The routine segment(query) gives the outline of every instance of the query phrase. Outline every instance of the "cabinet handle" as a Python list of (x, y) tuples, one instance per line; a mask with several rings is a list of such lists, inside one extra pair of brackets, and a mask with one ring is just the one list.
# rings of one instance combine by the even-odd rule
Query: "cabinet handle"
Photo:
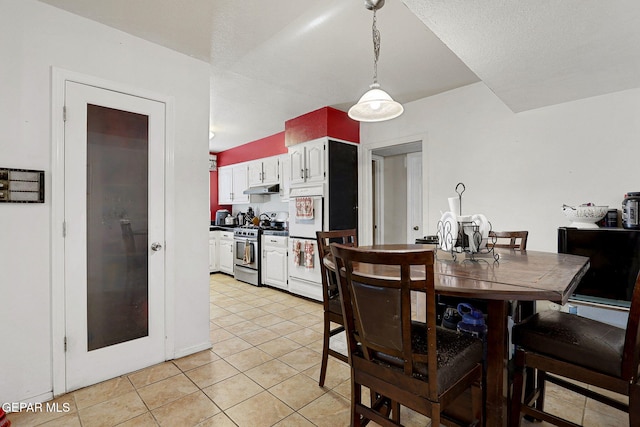
[(304, 179), (305, 178), (304, 173), (305, 173), (304, 169), (301, 169), (301, 174), (300, 178)]
[(305, 179), (308, 179), (309, 177), (309, 170), (307, 167), (305, 170)]

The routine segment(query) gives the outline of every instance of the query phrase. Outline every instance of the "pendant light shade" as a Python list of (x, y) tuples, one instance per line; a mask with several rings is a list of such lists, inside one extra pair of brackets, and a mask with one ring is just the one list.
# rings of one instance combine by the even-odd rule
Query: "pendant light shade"
[(373, 10), (373, 20), (372, 31), (374, 51), (374, 68), (373, 83), (368, 91), (359, 99), (358, 103), (352, 106), (348, 112), (349, 117), (357, 121), (370, 122), (376, 122), (388, 120), (395, 118), (402, 114), (404, 110), (402, 105), (392, 99), (390, 95), (381, 89), (377, 81), (377, 66), (380, 48), (380, 33), (377, 28), (376, 23), (376, 11), (384, 5), (384, 0), (365, 0), (365, 7), (370, 10)]
[(359, 100), (357, 104), (353, 105), (348, 112), (349, 117), (357, 121), (374, 122), (389, 120), (397, 117), (403, 113), (404, 109), (402, 105), (392, 99), (390, 95), (380, 88), (379, 84), (375, 83), (370, 86), (370, 90), (365, 93)]

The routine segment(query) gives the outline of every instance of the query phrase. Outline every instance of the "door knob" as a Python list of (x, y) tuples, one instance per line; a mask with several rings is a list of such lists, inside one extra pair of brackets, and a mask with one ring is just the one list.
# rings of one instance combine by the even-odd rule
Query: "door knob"
[(413, 230), (417, 230), (415, 231), (419, 230), (419, 226), (415, 226), (414, 225)]
[(162, 249), (162, 245), (159, 243), (157, 242), (155, 242), (151, 244), (151, 250), (154, 251), (158, 251)]

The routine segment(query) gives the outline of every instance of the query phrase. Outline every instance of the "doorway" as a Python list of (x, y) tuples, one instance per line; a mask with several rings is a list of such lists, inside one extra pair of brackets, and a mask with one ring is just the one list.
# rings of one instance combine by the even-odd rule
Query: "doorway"
[(165, 150), (166, 106), (163, 102), (66, 79), (62, 83), (64, 107), (63, 140), (60, 148), (61, 160), (60, 170), (53, 179), (60, 183), (62, 205), (54, 210), (54, 218), (61, 216), (63, 228), (62, 242), (54, 238), (54, 247), (59, 244), (63, 252), (54, 270), (54, 282), (60, 281), (60, 287), (54, 287), (54, 305), (59, 291), (64, 314), (60, 331), (54, 321), (53, 340), (61, 332), (64, 336), (63, 355), (54, 352), (54, 369), (62, 366), (63, 378), (54, 379), (54, 394), (70, 391), (161, 362), (166, 360), (165, 301)]
[(374, 241), (381, 244), (406, 243), (414, 243), (416, 236), (423, 235), (422, 164), (422, 141), (411, 142), (378, 148), (371, 151), (372, 165), (372, 183), (371, 194), (373, 205), (372, 212), (379, 212), (374, 221)]

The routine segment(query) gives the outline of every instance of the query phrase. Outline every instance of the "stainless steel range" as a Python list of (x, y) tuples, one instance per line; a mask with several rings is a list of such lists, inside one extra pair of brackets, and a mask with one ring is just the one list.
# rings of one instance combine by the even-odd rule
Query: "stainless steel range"
[(260, 286), (260, 276), (259, 272), (261, 256), (260, 242), (260, 238), (262, 231), (259, 227), (247, 227), (238, 227), (234, 229), (234, 252), (235, 256), (234, 261), (234, 278), (241, 281), (251, 284), (255, 286)]
[(241, 281), (257, 286), (261, 286), (262, 251), (261, 246), (262, 234), (286, 236), (288, 232), (285, 225), (287, 216), (287, 212), (269, 212), (264, 214), (270, 218), (284, 218), (284, 220), (278, 221), (267, 221), (261, 226), (248, 225), (234, 228), (234, 278)]

